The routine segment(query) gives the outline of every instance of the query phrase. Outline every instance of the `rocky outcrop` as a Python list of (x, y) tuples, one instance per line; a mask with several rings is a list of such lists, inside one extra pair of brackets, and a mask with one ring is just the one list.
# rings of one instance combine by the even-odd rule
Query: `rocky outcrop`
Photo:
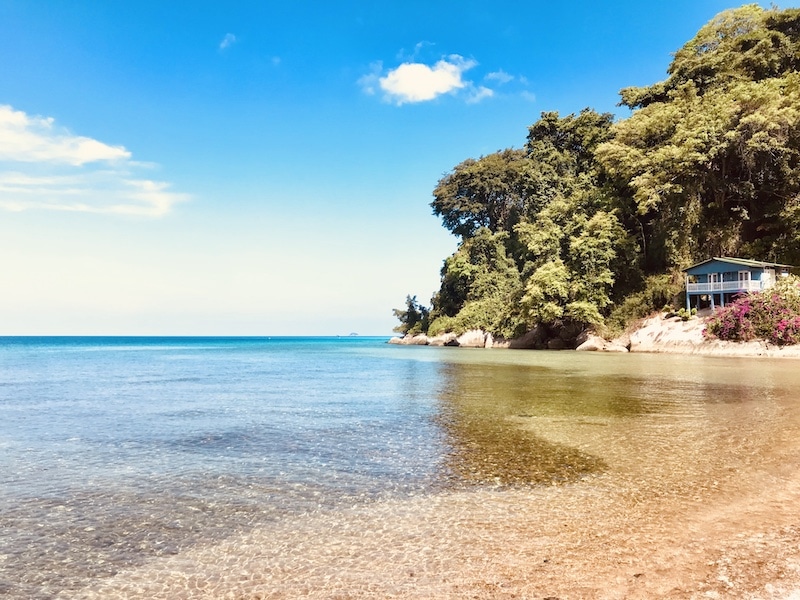
[(667, 315), (657, 315), (647, 319), (634, 331), (630, 334), (630, 352), (639, 352), (691, 354), (712, 356), (775, 357), (800, 358), (800, 346), (776, 346), (763, 341), (740, 342), (726, 341), (706, 338), (703, 333), (705, 326), (705, 319), (696, 317), (684, 321), (680, 318)]
[(519, 338), (509, 341), (509, 348), (516, 349), (542, 349), (546, 348), (548, 336), (547, 330), (544, 326), (538, 325), (535, 328), (529, 331)]
[(469, 348), (500, 348), (523, 349), (551, 349), (556, 350), (573, 349), (586, 339), (586, 333), (578, 326), (570, 324), (564, 326), (550, 327), (539, 325), (518, 338), (510, 340), (495, 337), (491, 334), (479, 329), (471, 330), (458, 335), (451, 333), (447, 333), (430, 337), (423, 334), (407, 335), (403, 337), (394, 337), (389, 340), (389, 344), (409, 345), (454, 346)]
[(576, 350), (581, 351), (600, 351), (604, 350), (608, 342), (603, 338), (599, 336), (595, 335), (591, 335), (577, 346)]
[(422, 334), (416, 334), (414, 335), (408, 335), (401, 337), (394, 337), (389, 340), (388, 344), (409, 345), (429, 345), (430, 341), (426, 335)]
[(486, 348), (487, 335), (484, 331), (476, 329), (468, 331), (460, 335), (457, 339), (458, 344), (460, 347), (471, 348)]
[(594, 335), (588, 335), (585, 340), (575, 349), (578, 351), (591, 351), (614, 352), (628, 352), (629, 348), (622, 343), (616, 340), (611, 342), (606, 340), (600, 336)]
[(434, 346), (458, 346), (457, 335), (454, 333), (448, 333), (437, 336), (429, 337), (429, 345)]
[(574, 348), (579, 351), (618, 352), (638, 352), (692, 354), (716, 356), (775, 357), (800, 358), (800, 346), (775, 346), (763, 341), (743, 342), (734, 342), (709, 339), (704, 336), (705, 322), (701, 316), (684, 321), (678, 316), (659, 314), (646, 319), (634, 330), (610, 341), (589, 332), (566, 327), (553, 329), (539, 325), (519, 338), (511, 340), (496, 339), (489, 333), (479, 330), (472, 330), (459, 335), (452, 333), (429, 337), (423, 334), (391, 338), (389, 344), (412, 345), (453, 346), (479, 348), (546, 349), (557, 350)]

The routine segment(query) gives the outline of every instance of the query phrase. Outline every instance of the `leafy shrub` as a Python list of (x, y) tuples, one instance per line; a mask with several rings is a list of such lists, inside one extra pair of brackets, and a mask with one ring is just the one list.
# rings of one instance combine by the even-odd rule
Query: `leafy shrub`
[(684, 287), (682, 281), (678, 275), (659, 275), (646, 278), (644, 289), (627, 297), (611, 311), (606, 320), (607, 334), (614, 335), (620, 333), (636, 320), (643, 318), (663, 307), (667, 310), (671, 310), (672, 303)]
[(794, 276), (783, 278), (771, 289), (742, 296), (729, 305), (716, 311), (712, 316), (707, 319), (704, 335), (724, 340), (737, 341), (747, 341), (761, 339), (777, 345), (790, 345), (800, 343), (800, 279)]
[(427, 332), (430, 337), (450, 332), (460, 334), (470, 330), (479, 329), (489, 332), (506, 339), (512, 339), (521, 335), (527, 330), (524, 320), (518, 316), (505, 309), (509, 301), (499, 296), (495, 296), (466, 302), (458, 314), (452, 317), (446, 316), (440, 316), (434, 319), (428, 327)]

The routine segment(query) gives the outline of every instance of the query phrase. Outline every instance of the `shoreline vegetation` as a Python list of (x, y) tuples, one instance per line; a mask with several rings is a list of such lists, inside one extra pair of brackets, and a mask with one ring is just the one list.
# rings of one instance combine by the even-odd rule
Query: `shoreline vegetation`
[(480, 347), (585, 349), (749, 356), (795, 356), (790, 347), (800, 341), (800, 302), (793, 314), (765, 323), (745, 323), (728, 311), (724, 322), (708, 316), (706, 326), (717, 339), (703, 338), (699, 319), (666, 319), (653, 315), (676, 312), (685, 305), (683, 268), (717, 255), (800, 265), (800, 8), (782, 9), (751, 4), (719, 13), (675, 53), (664, 80), (648, 86), (622, 88), (619, 103), (632, 111), (624, 120), (589, 108), (562, 118), (557, 112), (545, 112), (529, 127), (525, 145), (462, 161), (440, 179), (433, 192), (432, 211), (459, 240), (457, 250), (443, 261), (440, 287), (427, 306), (409, 294), (404, 309), (395, 309), (400, 337), (392, 343)]
[(515, 340), (503, 340), (481, 330), (472, 330), (460, 335), (452, 333), (429, 337), (422, 333), (390, 338), (388, 343), (399, 345), (418, 345), (498, 349), (537, 349), (589, 351), (621, 353), (633, 352), (640, 353), (665, 353), (728, 357), (800, 358), (800, 345), (777, 345), (764, 340), (736, 341), (714, 339), (703, 334), (706, 328), (705, 317), (710, 316), (710, 311), (687, 320), (669, 313), (658, 313), (644, 319), (629, 332), (609, 340), (588, 331), (582, 331), (575, 339), (576, 346), (569, 347), (563, 339), (558, 337), (547, 340), (538, 330)]

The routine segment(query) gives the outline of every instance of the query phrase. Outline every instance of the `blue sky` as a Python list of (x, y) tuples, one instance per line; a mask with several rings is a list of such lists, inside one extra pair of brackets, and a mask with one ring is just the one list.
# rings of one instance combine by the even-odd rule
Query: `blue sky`
[(457, 245), (430, 212), (431, 192), (442, 175), (464, 159), (523, 145), (528, 128), (543, 111), (575, 112), (586, 106), (625, 115), (617, 106), (619, 88), (663, 80), (672, 53), (718, 12), (736, 5), (714, 0), (658, 2), (329, 2), (117, 2), (1, 0), (0, 15), (0, 335), (286, 335), (389, 334), (396, 323), (391, 313), (410, 292), (426, 302), (437, 287), (441, 262)]

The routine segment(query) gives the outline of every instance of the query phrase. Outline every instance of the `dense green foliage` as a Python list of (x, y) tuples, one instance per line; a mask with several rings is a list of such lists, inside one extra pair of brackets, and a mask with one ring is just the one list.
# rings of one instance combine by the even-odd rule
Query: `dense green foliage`
[(730, 255), (789, 263), (800, 262), (800, 72), (800, 9), (780, 10), (748, 5), (719, 14), (676, 53), (666, 80), (647, 87), (621, 90), (622, 104), (633, 110), (631, 116), (615, 123), (611, 115), (588, 110), (564, 117), (549, 111), (530, 127), (524, 148), (506, 150), (460, 163), (437, 183), (431, 207), (446, 228), (461, 239), (458, 250), (444, 262), (440, 290), (433, 296), (428, 328), (429, 334), (480, 328), (506, 338), (517, 336), (538, 324), (574, 324), (616, 328), (671, 301), (681, 288), (679, 269), (711, 256)]
[(404, 334), (411, 334), (422, 333), (428, 329), (429, 309), (418, 303), (416, 296), (406, 296), (406, 310), (396, 309), (393, 310), (394, 316), (400, 321), (400, 325), (395, 327), (393, 331)]

